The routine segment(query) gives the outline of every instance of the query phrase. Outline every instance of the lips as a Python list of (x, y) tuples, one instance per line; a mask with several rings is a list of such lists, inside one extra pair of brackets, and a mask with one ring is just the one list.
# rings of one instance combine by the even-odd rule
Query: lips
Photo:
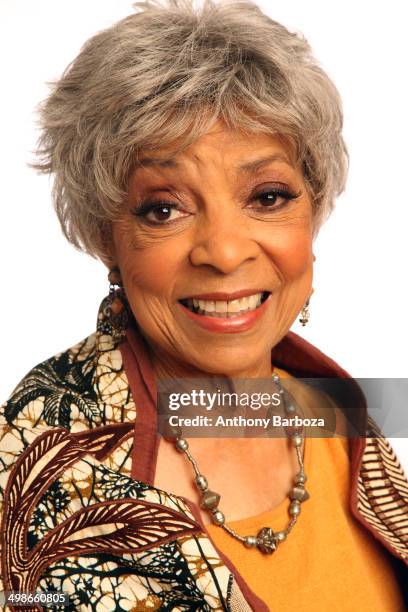
[(180, 306), (189, 319), (208, 331), (224, 333), (236, 333), (250, 329), (255, 322), (264, 312), (269, 302), (270, 292), (262, 290), (258, 290), (250, 291), (246, 290), (230, 294), (220, 293), (208, 294), (190, 297), (179, 301)]
[(203, 316), (207, 316), (215, 318), (229, 318), (238, 317), (244, 314), (256, 310), (267, 298), (270, 292), (264, 291), (261, 291), (240, 297), (235, 294), (229, 294), (230, 299), (214, 299), (214, 296), (224, 296), (221, 294), (217, 294), (188, 298), (180, 301), (183, 306), (192, 312)]

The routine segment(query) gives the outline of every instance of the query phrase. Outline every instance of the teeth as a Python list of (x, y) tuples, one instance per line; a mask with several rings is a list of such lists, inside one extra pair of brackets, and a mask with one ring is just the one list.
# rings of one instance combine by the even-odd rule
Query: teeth
[(198, 299), (194, 298), (187, 301), (187, 305), (189, 309), (198, 311), (201, 314), (225, 318), (229, 316), (236, 316), (255, 309), (262, 303), (262, 293), (258, 293), (253, 295), (229, 301), (219, 300), (215, 301)]
[(258, 303), (258, 296), (256, 295), (252, 295), (254, 296), (250, 296), (249, 301), (250, 299), (250, 307), (251, 309), (255, 309), (257, 307)]
[(228, 306), (228, 313), (236, 313), (240, 311), (240, 300), (238, 299), (236, 300), (234, 300), (227, 302)]
[[(226, 301), (215, 301), (215, 312), (220, 313), (226, 313), (228, 310), (228, 302)], [(207, 310), (205, 307), (204, 310)]]
[(214, 312), (215, 310), (215, 302), (208, 301), (202, 300), (197, 300), (198, 304), (198, 307), (203, 311)]

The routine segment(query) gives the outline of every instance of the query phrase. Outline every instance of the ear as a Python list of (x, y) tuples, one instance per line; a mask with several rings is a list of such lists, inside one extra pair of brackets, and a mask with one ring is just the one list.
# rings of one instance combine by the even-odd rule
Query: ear
[(104, 251), (97, 254), (99, 258), (106, 267), (110, 270), (115, 267), (117, 267), (116, 259), (104, 250)]
[(98, 257), (106, 267), (110, 270), (114, 267), (117, 267), (116, 251), (112, 234), (110, 227), (103, 229), (101, 237), (101, 247), (98, 252)]

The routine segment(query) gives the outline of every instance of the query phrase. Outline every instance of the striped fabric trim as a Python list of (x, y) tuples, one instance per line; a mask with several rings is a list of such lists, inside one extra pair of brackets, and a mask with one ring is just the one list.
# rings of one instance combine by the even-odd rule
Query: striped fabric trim
[(357, 486), (357, 510), (366, 523), (381, 537), (387, 547), (396, 555), (408, 564), (408, 482), (403, 470), (392, 448), (373, 421), (369, 418), (366, 444), (363, 455)]

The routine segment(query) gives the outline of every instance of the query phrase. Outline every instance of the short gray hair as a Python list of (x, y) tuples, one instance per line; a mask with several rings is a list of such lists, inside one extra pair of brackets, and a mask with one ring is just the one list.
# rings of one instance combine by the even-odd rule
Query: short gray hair
[(332, 210), (335, 197), (343, 190), (347, 172), (347, 152), (341, 133), (343, 119), (340, 97), (334, 85), (312, 56), (311, 49), (305, 38), (269, 18), (252, 2), (238, 0), (223, 2), (204, 0), (200, 8), (194, 7), (193, 0), (147, 0), (135, 5), (136, 12), (89, 39), (79, 54), (56, 83), (40, 109), (41, 133), (34, 167), (44, 172), (54, 173), (53, 202), (65, 235), (72, 244), (94, 256), (103, 254), (112, 222), (117, 216), (127, 190), (128, 179), (140, 153), (177, 142), (186, 146), (207, 131), (219, 118), (232, 128), (287, 136), (294, 143), (313, 202), (316, 231)]

